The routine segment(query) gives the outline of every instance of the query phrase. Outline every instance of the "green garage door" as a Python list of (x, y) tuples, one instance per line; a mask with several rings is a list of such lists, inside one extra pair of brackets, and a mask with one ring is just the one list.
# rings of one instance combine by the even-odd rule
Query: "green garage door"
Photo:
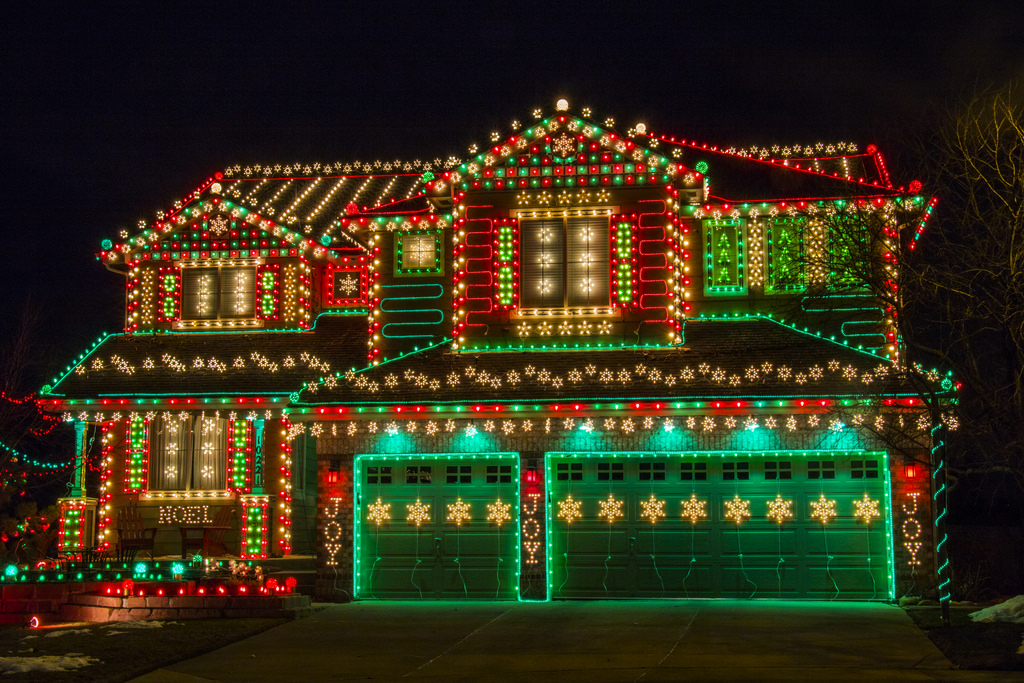
[(547, 461), (549, 500), (549, 590), (552, 598), (748, 597), (814, 599), (888, 599), (892, 597), (890, 510), (887, 457), (882, 452), (798, 452), (598, 453), (548, 453)]
[(519, 478), (518, 455), (517, 454), (359, 456), (355, 460), (354, 475), (356, 483), (355, 518), (355, 597), (365, 599), (515, 599), (518, 595), (518, 551)]

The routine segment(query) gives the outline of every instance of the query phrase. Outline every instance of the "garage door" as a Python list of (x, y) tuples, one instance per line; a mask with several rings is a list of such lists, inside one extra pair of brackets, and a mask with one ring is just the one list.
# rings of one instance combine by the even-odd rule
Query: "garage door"
[(355, 597), (365, 599), (515, 599), (518, 595), (518, 557), (519, 471), (517, 454), (358, 456), (355, 461), (356, 500), (355, 521)]
[(687, 597), (837, 599), (888, 599), (892, 597), (891, 546), (887, 457), (882, 452), (791, 452), (605, 453), (549, 453), (546, 462), (549, 494), (549, 590), (552, 598), (628, 598)]

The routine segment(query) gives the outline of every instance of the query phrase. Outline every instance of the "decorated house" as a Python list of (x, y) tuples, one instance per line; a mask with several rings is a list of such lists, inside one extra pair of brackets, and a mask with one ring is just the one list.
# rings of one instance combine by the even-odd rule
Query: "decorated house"
[(642, 123), (623, 133), (560, 100), (555, 111), (518, 124), (467, 159), (235, 166), (209, 179), (137, 232), (104, 244), (97, 258), (126, 281), (125, 330), (100, 340), (49, 386), (45, 404), (76, 424), (79, 459), (71, 495), (63, 500), (62, 547), (116, 547), (119, 511), (130, 507), (154, 533), (154, 555), (186, 554), (186, 537), (229, 519), (224, 548), (242, 558), (314, 556), (321, 599), (515, 599), (705, 597), (887, 599), (941, 583), (942, 538), (935, 531), (935, 469), (941, 470), (941, 411), (954, 395), (948, 378), (909, 369), (901, 353), (897, 314), (899, 260), (923, 228), (934, 201), (891, 183), (879, 152), (846, 144), (726, 149), (647, 131)]

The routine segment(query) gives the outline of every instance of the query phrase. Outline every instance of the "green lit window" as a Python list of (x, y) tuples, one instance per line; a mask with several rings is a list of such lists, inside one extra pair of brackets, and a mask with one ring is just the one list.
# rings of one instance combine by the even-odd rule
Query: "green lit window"
[(744, 242), (744, 223), (739, 220), (710, 220), (705, 222), (705, 275), (707, 292), (715, 294), (745, 294), (746, 286), (744, 268), (745, 247)]
[(707, 481), (707, 464), (703, 462), (698, 462), (694, 463), (688, 462), (682, 462), (680, 468), (680, 481)]
[(749, 463), (743, 462), (723, 462), (723, 480), (749, 480)]
[(226, 488), (228, 439), (227, 419), (192, 414), (181, 420), (174, 416), (168, 419), (154, 420), (151, 427), (153, 433), (149, 459), (149, 490), (221, 490)]
[(621, 462), (599, 462), (597, 469), (597, 477), (598, 481), (622, 481), (624, 478), (624, 464)]
[(392, 468), (389, 466), (370, 466), (366, 468), (366, 484), (388, 484), (392, 483)]
[(804, 238), (804, 221), (793, 219), (791, 220), (777, 220), (768, 224), (768, 289), (772, 292), (800, 291), (806, 286), (805, 267), (806, 260)]
[(583, 468), (582, 463), (558, 463), (556, 469), (556, 479), (559, 481), (581, 481), (583, 477)]
[(406, 275), (437, 274), (441, 272), (442, 266), (440, 243), (439, 235), (434, 232), (409, 232), (407, 233), (398, 233), (396, 237), (396, 273)]
[(406, 484), (430, 484), (432, 479), (432, 471), (431, 466), (408, 466), (406, 469)]
[(665, 476), (666, 467), (664, 462), (639, 462), (639, 479), (642, 481), (665, 481)]
[(488, 465), (486, 469), (486, 483), (511, 483), (512, 469), (510, 465)]
[(829, 286), (838, 289), (860, 288), (865, 285), (867, 265), (872, 258), (866, 227), (861, 221), (851, 220), (835, 220), (829, 227)]
[(460, 466), (447, 466), (446, 471), (446, 483), (451, 484), (455, 483), (464, 484), (472, 483), (472, 479), (471, 466), (465, 465)]
[(790, 461), (766, 461), (764, 464), (764, 476), (765, 480), (790, 480), (792, 477), (792, 465)]
[(182, 320), (190, 320), (254, 319), (256, 315), (256, 273), (254, 267), (207, 267), (187, 267), (182, 269)]
[(835, 463), (832, 461), (808, 461), (808, 479), (835, 479)]
[(851, 462), (851, 477), (854, 479), (875, 479), (879, 478), (879, 470), (878, 461), (874, 460), (856, 460)]
[(564, 217), (522, 221), (520, 227), (522, 255), (520, 286), (521, 307), (526, 308), (565, 308), (609, 305), (609, 250), (609, 217)]

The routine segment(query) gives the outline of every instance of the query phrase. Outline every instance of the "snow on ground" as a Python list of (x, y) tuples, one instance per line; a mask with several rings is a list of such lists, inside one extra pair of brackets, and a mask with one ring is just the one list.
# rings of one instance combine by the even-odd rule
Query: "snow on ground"
[(991, 622), (1000, 622), (1024, 624), (1024, 595), (1019, 595), (1013, 598), (970, 614), (972, 621)]
[(166, 625), (181, 625), (181, 622), (147, 621), (128, 621), (124, 622), (118, 622), (105, 625), (103, 629), (114, 629), (106, 632), (107, 636), (121, 634), (132, 630), (161, 628)]
[(4, 675), (18, 673), (67, 671), (82, 668), (93, 664), (102, 663), (97, 659), (76, 653), (62, 656), (56, 655), (47, 655), (31, 657), (0, 657), (0, 674)]

